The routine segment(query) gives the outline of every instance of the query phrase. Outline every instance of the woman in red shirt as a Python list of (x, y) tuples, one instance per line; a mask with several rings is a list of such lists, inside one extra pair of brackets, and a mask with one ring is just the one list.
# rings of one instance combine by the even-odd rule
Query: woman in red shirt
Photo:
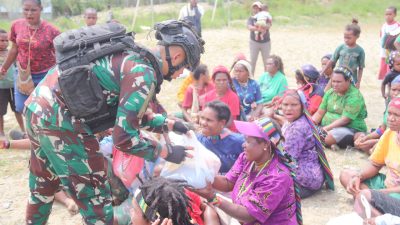
[(226, 127), (232, 131), (237, 132), (237, 131), (232, 121), (237, 120), (240, 114), (240, 103), (239, 98), (236, 93), (232, 90), (233, 86), (232, 80), (228, 70), (225, 66), (219, 65), (213, 69), (212, 79), (216, 88), (206, 94), (203, 106), (207, 103), (215, 100), (219, 100), (223, 102), (229, 106), (231, 113), (231, 119), (227, 122)]
[[(53, 44), (53, 39), (60, 34), (59, 30), (46, 21), (41, 19), (42, 4), (40, 0), (23, 0), (23, 5), (22, 7), (24, 18), (18, 19), (13, 22), (11, 27), (10, 38), (12, 45), (6, 60), (0, 69), (0, 75), (3, 75), (16, 59), (22, 70), (27, 69), (29, 63), (33, 82), (34, 82), (35, 86), (44, 78), (50, 68), (54, 66), (56, 62), (55, 57), (55, 52)], [(23, 111), (24, 103), (28, 96), (18, 91), (17, 87), (15, 87), (15, 97), (16, 111), (21, 113)]]

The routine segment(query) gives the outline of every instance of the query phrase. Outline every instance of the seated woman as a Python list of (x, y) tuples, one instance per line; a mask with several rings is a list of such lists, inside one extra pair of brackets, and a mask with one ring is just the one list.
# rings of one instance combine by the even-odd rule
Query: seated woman
[[(324, 90), (327, 86), (329, 82), (335, 66), (334, 64), (332, 67), (326, 69), (324, 74), (320, 74), (320, 76), (318, 80), (317, 79), (317, 83), (324, 92), (328, 90)], [(332, 54), (325, 54), (321, 59), (321, 66), (322, 70), (323, 70), (331, 59), (332, 58)]]
[[(131, 220), (134, 225), (185, 225), (206, 225), (210, 224), (214, 225), (218, 225), (218, 218), (214, 211), (204, 203), (202, 203), (200, 197), (194, 193), (187, 190), (190, 186), (182, 180), (167, 179), (162, 177), (157, 177), (144, 182), (136, 192), (132, 201)], [(202, 207), (205, 210), (203, 214)]]
[[(273, 225), (277, 224), (282, 225), (302, 224), (300, 202), (296, 202), (296, 199), (300, 200), (297, 191), (297, 183), (294, 182), (291, 175), (292, 167), (290, 156), (282, 150), (276, 147), (282, 137), (279, 129), (270, 118), (265, 118), (250, 122), (234, 121), (240, 133), (246, 136), (246, 140), (243, 145), (244, 151), (239, 157), (229, 172), (224, 176), (216, 176), (213, 183), (202, 189), (194, 190), (200, 195), (207, 199), (209, 202), (245, 225)], [(216, 195), (216, 191), (227, 192), (231, 192), (232, 203)]]
[(193, 82), (186, 90), (184, 98), (182, 104), (182, 109), (183, 115), (185, 120), (194, 123), (198, 123), (199, 116), (198, 114), (200, 110), (201, 101), (204, 101), (204, 95), (208, 92), (214, 89), (214, 84), (210, 80), (208, 69), (206, 65), (200, 64), (193, 72)]
[(282, 95), (288, 86), (287, 80), (284, 74), (284, 68), (282, 60), (279, 56), (271, 55), (267, 60), (266, 72), (263, 73), (259, 79), (258, 84), (259, 82), (262, 97), (261, 101), (257, 102), (263, 104), (271, 102), (275, 96)]
[(215, 100), (219, 100), (223, 102), (229, 106), (231, 117), (227, 122), (226, 126), (232, 131), (236, 132), (236, 129), (233, 123), (233, 120), (238, 119), (240, 114), (240, 102), (239, 98), (236, 93), (232, 90), (233, 86), (231, 77), (230, 77), (228, 69), (224, 66), (220, 65), (221, 66), (216, 66), (213, 70), (212, 79), (215, 85), (215, 89), (209, 92), (205, 95), (203, 107), (204, 109), (204, 104)]
[(321, 124), (323, 128), (328, 134), (325, 139), (325, 145), (330, 146), (336, 144), (341, 148), (345, 148), (354, 144), (354, 136), (356, 132), (364, 132), (368, 129), (364, 120), (367, 116), (367, 113), (364, 99), (360, 91), (352, 84), (352, 73), (348, 68), (342, 67), (337, 67), (332, 75), (331, 81), (332, 83), (332, 88), (324, 95), (323, 100), (317, 112), (311, 117), (316, 124)]
[(221, 162), (220, 173), (225, 173), (229, 171), (238, 157), (243, 151), (244, 137), (240, 134), (232, 132), (228, 129), (225, 128), (227, 123), (231, 117), (229, 107), (224, 103), (220, 101), (214, 101), (207, 103), (205, 107), (200, 116), (200, 123), (201, 131), (197, 135), (198, 140), (208, 149), (217, 155)]
[[(369, 134), (368, 134), (361, 132), (356, 134), (355, 137), (355, 141), (354, 146), (358, 149), (369, 154), (372, 154), (374, 147), (386, 129), (387, 127), (388, 105), (386, 105), (386, 107), (383, 118), (383, 123), (373, 132)], [(400, 76), (397, 76), (390, 84), (390, 90), (389, 94), (391, 100), (392, 99), (396, 97), (400, 94)]]
[[(340, 181), (347, 191), (349, 193), (354, 197), (358, 195), (362, 189), (366, 189), (379, 190), (379, 191), (397, 199), (400, 199), (400, 157), (399, 159), (400, 151), (400, 98), (395, 98), (389, 103), (388, 116), (388, 128), (380, 139), (374, 151), (370, 157), (369, 163), (360, 172), (348, 169), (343, 170), (340, 175)], [(387, 171), (386, 176), (379, 171), (386, 165)]]
[(244, 60), (239, 60), (234, 67), (234, 75), (233, 82), (237, 95), (239, 96), (242, 114), (243, 113), (242, 119), (247, 120), (253, 120), (259, 117), (261, 113), (262, 109), (262, 104), (257, 104), (261, 99), (261, 93), (260, 88), (257, 82), (250, 77), (252, 77), (251, 72), (252, 71), (250, 63)]
[(300, 185), (300, 196), (303, 198), (309, 197), (316, 192), (321, 189), (325, 181), (330, 189), (334, 190), (333, 176), (324, 152), (324, 149), (314, 125), (307, 112), (305, 106), (306, 101), (304, 95), (300, 92), (301, 96), (296, 90), (287, 90), (281, 100), (281, 106), (283, 114), (283, 118), (276, 115), (273, 116), (277, 118), (275, 119), (284, 120), (282, 129), (285, 140), (283, 143), (284, 150), (291, 155), (297, 162), (296, 177)]
[(296, 82), (298, 86), (298, 87), (304, 94), (306, 98), (307, 102), (307, 104), (306, 104), (308, 112), (312, 115), (317, 111), (322, 101), (323, 95), (324, 97), (324, 92), (316, 83), (319, 77), (319, 73), (315, 67), (310, 64), (306, 64), (301, 67), (301, 69), (296, 70), (295, 75), (296, 73)]

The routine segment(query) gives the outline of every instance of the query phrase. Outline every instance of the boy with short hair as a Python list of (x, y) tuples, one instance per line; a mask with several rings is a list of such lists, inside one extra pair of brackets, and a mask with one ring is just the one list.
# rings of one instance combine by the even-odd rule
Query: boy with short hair
[(86, 26), (92, 26), (96, 24), (97, 20), (97, 10), (93, 8), (87, 8), (85, 11), (84, 15), (84, 19)]
[[(16, 71), (15, 67), (13, 64), (8, 70), (5, 76), (0, 76), (0, 137), (4, 136), (4, 120), (3, 116), (7, 113), (8, 102), (12, 110), (15, 114), (16, 119), (22, 131), (24, 132), (24, 128), (23, 119), (21, 114), (15, 111), (14, 90), (14, 81), (13, 76)], [(0, 65), (2, 65), (6, 58), (8, 53), (8, 36), (6, 31), (0, 28)]]

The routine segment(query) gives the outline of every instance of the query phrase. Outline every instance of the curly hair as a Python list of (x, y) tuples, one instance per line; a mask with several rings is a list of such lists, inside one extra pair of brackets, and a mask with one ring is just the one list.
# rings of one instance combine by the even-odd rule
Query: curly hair
[(173, 219), (173, 224), (186, 225), (192, 225), (191, 218), (188, 212), (188, 208), (191, 209), (191, 201), (185, 193), (184, 189), (190, 187), (186, 181), (173, 179), (169, 179), (161, 177), (157, 177), (145, 182), (139, 187), (142, 193), (144, 200), (148, 206), (156, 211), (160, 216), (161, 221), (165, 218)]
[(270, 58), (268, 59), (272, 59), (274, 64), (278, 69), (278, 71), (282, 72), (284, 75), (284, 67), (283, 62), (281, 58), (282, 57), (280, 57), (276, 55), (272, 55), (268, 57)]
[(359, 25), (358, 24), (358, 19), (354, 18), (353, 19), (351, 24), (346, 25), (345, 29), (346, 31), (350, 31), (355, 35), (353, 36), (359, 37), (361, 32), (361, 29)]

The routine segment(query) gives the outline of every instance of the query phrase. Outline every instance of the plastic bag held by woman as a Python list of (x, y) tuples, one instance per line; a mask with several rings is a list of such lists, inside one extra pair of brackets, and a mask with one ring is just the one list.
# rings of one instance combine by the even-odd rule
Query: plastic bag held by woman
[(186, 135), (178, 135), (172, 132), (169, 135), (172, 143), (176, 145), (191, 146), (195, 149), (190, 153), (193, 154), (193, 158), (186, 158), (186, 160), (180, 164), (176, 164), (168, 162), (166, 162), (161, 172), (161, 176), (169, 178), (180, 179), (186, 180), (190, 185), (197, 189), (206, 187), (207, 182), (213, 182), (214, 178), (217, 174), (221, 166), (221, 162), (217, 156), (206, 148), (197, 140), (196, 136), (192, 130), (190, 137)]

